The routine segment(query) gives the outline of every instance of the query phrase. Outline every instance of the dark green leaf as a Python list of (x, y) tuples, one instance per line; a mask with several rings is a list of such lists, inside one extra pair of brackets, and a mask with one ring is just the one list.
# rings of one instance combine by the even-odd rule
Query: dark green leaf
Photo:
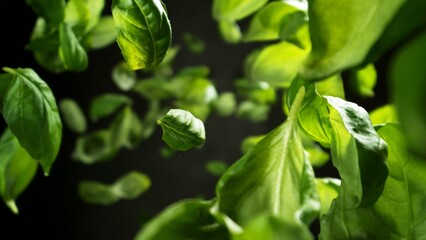
[(82, 71), (86, 69), (88, 65), (88, 59), (87, 54), (83, 47), (80, 44), (77, 38), (69, 25), (63, 22), (60, 26), (59, 37), (60, 35), (60, 41), (59, 54), (60, 58), (64, 64), (66, 69), (73, 71)]
[(110, 127), (111, 135), (111, 147), (116, 148), (124, 147), (130, 149), (137, 147), (142, 139), (142, 129), (143, 129), (141, 121), (136, 114), (129, 106), (126, 106), (115, 118)]
[(127, 63), (123, 62), (121, 62), (114, 67), (112, 71), (112, 78), (114, 82), (120, 90), (127, 91), (133, 88), (135, 84), (137, 79), (136, 72), (133, 71)]
[(392, 82), (392, 93), (398, 114), (400, 120), (406, 135), (409, 149), (422, 157), (426, 157), (426, 149), (424, 144), (426, 141), (426, 109), (424, 105), (426, 98), (424, 91), (426, 88), (426, 69), (421, 63), (426, 61), (426, 33), (424, 32), (403, 47), (397, 54), (394, 59), (390, 74), (390, 78)]
[(373, 64), (370, 64), (365, 67), (356, 71), (352, 72), (351, 78), (350, 79), (352, 86), (354, 89), (360, 96), (365, 97), (374, 97), (374, 92), (373, 90), (376, 84), (377, 79), (377, 75), (376, 70)]
[(112, 7), (112, 12), (116, 27), (119, 45), (123, 55), (130, 67), (134, 70), (157, 65), (162, 61), (171, 43), (171, 26), (165, 10), (160, 0), (113, 0)]
[(213, 17), (217, 20), (229, 20), (233, 21), (242, 19), (253, 13), (259, 9), (268, 2), (266, 0), (213, 0)]
[(26, 0), (26, 3), (31, 6), (34, 11), (35, 12), (40, 16), (44, 18), (48, 23), (57, 24), (61, 23), (63, 21), (65, 14), (65, 0)]
[(78, 138), (76, 142), (76, 146), (73, 153), (72, 158), (86, 164), (92, 164), (109, 160), (113, 158), (117, 154), (118, 150), (112, 146), (111, 132), (108, 130), (101, 130), (83, 136)]
[(165, 116), (156, 122), (162, 127), (163, 131), (163, 135), (162, 139), (169, 147), (175, 150), (186, 151), (194, 147), (199, 146), (203, 144), (205, 140), (205, 132), (204, 125), (202, 121), (196, 118), (189, 112), (184, 110), (176, 109), (171, 109)]
[(229, 166), (228, 165), (226, 162), (217, 160), (213, 160), (215, 161), (211, 161), (207, 162), (206, 166), (206, 169), (211, 175), (219, 177), (225, 173)]
[(370, 118), (374, 126), (375, 125), (382, 124), (392, 122), (398, 122), (397, 114), (394, 106), (390, 104), (379, 107), (370, 113)]
[(124, 95), (117, 94), (111, 93), (108, 93), (95, 97), (92, 101), (90, 105), (90, 117), (92, 121), (97, 121), (100, 119), (110, 115), (116, 112), (119, 108), (123, 106), (132, 104), (132, 100), (126, 96)]
[(111, 187), (115, 195), (122, 199), (132, 200), (136, 198), (145, 192), (149, 189), (151, 185), (151, 181), (147, 175), (141, 173), (136, 171), (132, 171), (123, 176), (116, 181)]
[(200, 38), (193, 35), (194, 34), (187, 33), (183, 33), (182, 38), (186, 46), (191, 52), (196, 53), (198, 54), (203, 52), (205, 49), (205, 45), (204, 41)]
[(142, 121), (143, 128), (142, 129), (142, 138), (144, 139), (148, 138), (152, 135), (155, 130), (157, 126), (157, 120), (166, 114), (167, 110), (163, 108), (160, 107), (160, 102), (158, 101), (151, 101), (149, 104), (148, 110), (144, 117)]
[(84, 44), (85, 47), (91, 49), (98, 49), (103, 48), (111, 44), (115, 41), (117, 37), (116, 35), (114, 21), (112, 17), (108, 16), (104, 17), (102, 17), (99, 21), (89, 33), (85, 36), (83, 40)]
[(341, 71), (345, 69), (359, 64), (363, 61), (371, 47), (379, 38), (386, 27), (406, 0), (393, 0), (385, 4), (380, 0), (373, 0), (369, 1), (359, 0), (338, 1), (331, 4), (328, 0), (313, 0), (309, 2), (309, 25), (312, 44), (312, 51), (301, 72), (303, 78), (307, 80), (319, 80)]
[(79, 183), (79, 195), (81, 199), (85, 202), (90, 204), (105, 205), (110, 205), (117, 202), (119, 199), (119, 197), (113, 193), (112, 189), (108, 186), (101, 183), (96, 182), (92, 181), (83, 181)]
[(60, 110), (63, 116), (64, 122), (69, 129), (77, 133), (83, 133), (85, 132), (87, 128), (87, 124), (86, 119), (83, 112), (79, 106), (77, 102), (72, 99), (62, 99), (59, 104)]
[(55, 99), (48, 85), (31, 69), (23, 69), (19, 68), (15, 69), (7, 68), (3, 69), (10, 74), (11, 83), (7, 92), (3, 99), (3, 115), (12, 132), (16, 137), (21, 145), (30, 155), (34, 159), (40, 162), (46, 175), (48, 175), (51, 167), (58, 153), (62, 137), (62, 125)]
[(15, 201), (20, 194), (25, 190), (32, 180), (37, 170), (37, 162), (31, 158), (31, 156), (22, 148), (17, 140), (10, 130), (6, 129), (0, 140), (0, 194), (7, 206), (16, 214), (18, 213), (18, 209), (16, 206)]
[(317, 178), (316, 181), (316, 188), (320, 198), (321, 204), (321, 210), (320, 214), (322, 215), (327, 213), (334, 199), (339, 195), (340, 187), (341, 183), (339, 179), (327, 178)]
[(218, 98), (213, 102), (213, 106), (218, 115), (222, 117), (226, 117), (231, 115), (235, 112), (236, 106), (236, 100), (235, 95), (231, 92), (225, 92), (220, 94)]
[(224, 41), (228, 43), (234, 44), (238, 43), (241, 39), (242, 38), (242, 34), (239, 26), (236, 22), (227, 20), (221, 20), (219, 23), (219, 31)]
[(215, 240), (219, 239), (224, 240), (229, 240), (228, 233), (226, 229), (217, 223), (215, 219), (209, 212), (212, 203), (200, 200), (183, 200), (168, 207), (142, 228), (135, 238), (135, 240), (155, 240), (164, 239), (183, 240), (192, 239)]

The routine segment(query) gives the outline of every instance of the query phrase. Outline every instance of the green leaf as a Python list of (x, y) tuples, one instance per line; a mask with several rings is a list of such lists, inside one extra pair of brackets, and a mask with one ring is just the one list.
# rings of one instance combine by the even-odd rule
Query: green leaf
[(87, 54), (83, 47), (80, 44), (77, 38), (69, 25), (63, 22), (60, 26), (59, 37), (60, 35), (60, 40), (59, 55), (67, 70), (76, 71), (82, 71), (86, 69), (88, 65), (88, 59)]
[(6, 204), (16, 215), (18, 212), (15, 202), (17, 198), (28, 186), (32, 180), (37, 170), (37, 162), (31, 158), (24, 148), (22, 148), (16, 138), (9, 129), (6, 129), (0, 140), (0, 194)]
[(262, 81), (255, 81), (257, 82), (250, 81), (246, 79), (240, 79), (235, 81), (235, 84), (237, 89), (237, 93), (242, 96), (249, 99), (250, 100), (255, 102), (264, 104), (273, 103), (275, 102), (276, 96), (275, 90), (269, 83)]
[(255, 57), (255, 58), (248, 62), (246, 68), (246, 76), (253, 81), (264, 81), (275, 87), (289, 87), (292, 81), (296, 76), (299, 69), (309, 53), (309, 48), (302, 49), (288, 42), (281, 42), (271, 45), (270, 45), (260, 51)]
[(38, 15), (42, 17), (48, 22), (54, 24), (58, 24), (62, 22), (64, 18), (65, 14), (65, 0), (26, 0), (26, 3), (32, 7), (33, 11), (37, 13)]
[(204, 125), (202, 121), (196, 118), (189, 112), (184, 110), (178, 109), (171, 109), (165, 116), (156, 122), (161, 126), (163, 131), (163, 135), (162, 139), (171, 149), (175, 150), (186, 151), (194, 147), (199, 146), (203, 144), (205, 140), (205, 132)]
[(79, 193), (80, 198), (85, 202), (90, 204), (105, 205), (110, 205), (117, 202), (119, 199), (119, 197), (113, 193), (112, 189), (108, 186), (98, 182), (90, 181), (83, 181), (81, 182), (80, 182), (78, 187)]
[(83, 40), (82, 40), (85, 47), (85, 48), (94, 49), (100, 49), (105, 47), (113, 43), (117, 38), (115, 30), (115, 26), (113, 18), (109, 16), (101, 17), (99, 21), (88, 34), (84, 36)]
[(3, 99), (2, 114), (12, 132), (16, 137), (21, 145), (29, 154), (32, 158), (37, 160), (42, 165), (45, 175), (48, 175), (52, 165), (55, 160), (58, 153), (62, 137), (62, 125), (55, 99), (48, 85), (31, 69), (26, 68), (24, 69), (20, 68), (14, 69), (4, 67), (4, 71), (8, 72), (11, 83), (7, 92)]
[(92, 121), (97, 121), (102, 118), (106, 117), (116, 112), (119, 108), (123, 106), (132, 104), (132, 100), (126, 96), (124, 95), (117, 94), (111, 93), (106, 93), (99, 96), (95, 97), (92, 101), (90, 105), (90, 117)]
[(66, 7), (65, 12), (65, 22), (70, 25), (78, 37), (80, 37), (89, 32), (96, 26), (100, 18), (105, 2), (104, 0), (69, 0)]
[(228, 165), (226, 162), (217, 160), (207, 162), (205, 167), (206, 169), (211, 175), (219, 177), (225, 173), (229, 166)]
[(408, 143), (407, 145), (410, 150), (422, 157), (426, 157), (426, 148), (423, 146), (426, 141), (426, 110), (424, 106), (425, 98), (424, 89), (426, 89), (426, 69), (420, 63), (426, 61), (426, 33), (424, 32), (403, 47), (397, 54), (393, 60), (389, 76), (392, 83), (392, 93), (399, 118), (403, 127)]
[(198, 53), (196, 54), (202, 53), (205, 49), (205, 45), (204, 41), (200, 38), (190, 33), (185, 32), (184, 34), (183, 32), (182, 38), (187, 48), (193, 53)]
[(330, 158), (329, 154), (322, 149), (318, 144), (307, 136), (305, 134), (301, 133), (301, 137), (304, 149), (305, 149), (306, 158), (310, 161), (311, 165), (315, 167), (320, 167), (326, 164)]
[(312, 213), (319, 211), (319, 205), (315, 197), (314, 178), (312, 168), (304, 156), (302, 144), (296, 129), (297, 125), (297, 113), (303, 100), (305, 88), (301, 87), (294, 103), (288, 119), (281, 125), (268, 134), (226, 172), (219, 181), (216, 189), (219, 211), (226, 214), (238, 224), (244, 227), (253, 219), (265, 214), (296, 224), (301, 224), (302, 219), (308, 222), (313, 219)]
[(136, 171), (133, 171), (128, 173), (120, 178), (111, 186), (114, 192), (119, 198), (124, 199), (131, 200), (136, 198), (147, 191), (151, 185), (151, 181), (147, 175), (141, 173)]
[(124, 147), (130, 149), (136, 148), (139, 144), (142, 139), (143, 128), (141, 121), (136, 114), (129, 106), (126, 106), (115, 118), (110, 127), (111, 135), (112, 140), (111, 141), (112, 147), (117, 149), (123, 146)]
[(282, 22), (284, 17), (292, 13), (299, 11), (306, 11), (306, 9), (302, 9), (297, 6), (292, 5), (291, 2), (276, 1), (269, 3), (254, 15), (254, 17), (252, 18), (248, 29), (244, 36), (243, 40), (246, 42), (255, 41), (265, 41), (276, 40), (280, 38), (280, 34)]
[(75, 148), (72, 157), (75, 160), (77, 160), (85, 164), (94, 164), (99, 162), (103, 162), (111, 159), (117, 154), (118, 150), (112, 146), (111, 132), (108, 130), (100, 130), (95, 132), (82, 136), (77, 139)]
[(392, 122), (398, 122), (398, 120), (396, 110), (394, 106), (390, 104), (389, 104), (382, 106), (373, 110), (370, 114), (370, 118), (374, 126), (375, 125), (382, 124)]
[(236, 113), (239, 118), (247, 119), (253, 122), (259, 122), (267, 120), (269, 114), (270, 108), (270, 106), (266, 104), (254, 102), (254, 101), (247, 100), (242, 102), (241, 102), (238, 108)]
[(143, 125), (142, 132), (142, 138), (145, 139), (149, 138), (154, 132), (157, 126), (157, 120), (166, 114), (166, 109), (160, 107), (160, 102), (158, 101), (151, 101), (149, 104), (148, 109), (142, 121), (142, 127)]
[(330, 115), (330, 121), (332, 129), (331, 142), (331, 148), (333, 164), (338, 170), (342, 180), (342, 194), (339, 200), (347, 204), (346, 208), (357, 207), (364, 207), (372, 205), (380, 196), (383, 190), (386, 179), (388, 175), (388, 170), (386, 162), (387, 154), (387, 145), (377, 134), (372, 125), (368, 114), (364, 109), (353, 103), (347, 102), (339, 98), (327, 96), (326, 99), (329, 105)]
[(371, 47), (379, 38), (387, 26), (405, 1), (406, 0), (394, 0), (385, 4), (380, 0), (365, 1), (361, 0), (338, 1), (331, 4), (328, 0), (313, 0), (309, 2), (309, 25), (312, 44), (312, 51), (301, 72), (303, 78), (307, 80), (317, 80), (325, 78), (343, 70), (358, 65), (363, 61)]
[(135, 84), (137, 79), (136, 72), (132, 70), (128, 64), (124, 62), (122, 62), (114, 66), (114, 67), (112, 71), (112, 78), (114, 82), (118, 88), (124, 91), (128, 91), (132, 89), (133, 88)]
[(228, 43), (233, 44), (235, 44), (239, 42), (242, 38), (242, 34), (239, 26), (236, 22), (227, 20), (221, 20), (219, 23), (219, 31), (223, 40)]
[(370, 64), (365, 67), (356, 71), (352, 72), (350, 80), (353, 88), (360, 96), (365, 97), (374, 97), (374, 90), (373, 90), (376, 84), (377, 79), (377, 75), (376, 70), (373, 64)]
[(231, 115), (235, 112), (236, 106), (236, 100), (235, 96), (233, 92), (224, 92), (219, 95), (219, 97), (213, 102), (213, 106), (218, 115), (222, 117), (226, 117)]
[(242, 141), (241, 146), (240, 148), (242, 153), (245, 154), (252, 150), (256, 145), (259, 142), (266, 136), (264, 135), (257, 135), (255, 136), (251, 136), (247, 137)]
[(320, 215), (326, 214), (328, 211), (333, 201), (333, 200), (337, 198), (339, 194), (341, 182), (339, 179), (329, 178), (317, 178), (316, 181), (316, 189), (319, 195), (321, 203), (321, 208)]
[(214, 217), (210, 214), (209, 210), (213, 203), (200, 200), (183, 200), (168, 207), (142, 228), (135, 238), (135, 240), (149, 240), (166, 239), (183, 240), (192, 239), (215, 240), (219, 239), (224, 240), (229, 240), (228, 233), (226, 229), (217, 223)]
[(118, 40), (117, 41), (124, 57), (131, 69), (135, 70), (157, 65), (162, 61), (171, 43), (171, 26), (166, 12), (160, 0), (113, 0), (112, 7), (112, 12), (116, 27)]
[(62, 99), (59, 104), (60, 110), (63, 116), (64, 122), (65, 124), (68, 128), (76, 133), (80, 133), (80, 134), (85, 132), (87, 128), (87, 124), (86, 119), (83, 112), (79, 106), (77, 102), (72, 99)]
[(231, 21), (240, 20), (255, 12), (267, 3), (267, 0), (213, 0), (213, 17), (217, 20), (229, 20)]
[(161, 100), (168, 99), (174, 96), (175, 95), (173, 91), (177, 91), (179, 89), (171, 89), (172, 85), (167, 79), (161, 78), (150, 78), (148, 79), (144, 79), (140, 81), (139, 81), (134, 85), (133, 90), (141, 96), (150, 100)]
[(390, 123), (385, 125), (378, 130), (379, 135), (387, 142), (389, 150), (388, 164), (389, 166), (389, 173), (383, 193), (373, 206), (366, 208), (346, 208), (342, 201), (336, 201), (332, 206), (326, 216), (321, 221), (321, 239), (375, 239), (379, 240), (398, 239), (422, 239), (425, 235), (426, 223), (423, 212), (426, 201), (424, 196), (426, 181), (424, 174), (426, 170), (426, 165), (424, 159), (417, 158), (406, 151), (406, 144), (399, 125), (394, 123)]

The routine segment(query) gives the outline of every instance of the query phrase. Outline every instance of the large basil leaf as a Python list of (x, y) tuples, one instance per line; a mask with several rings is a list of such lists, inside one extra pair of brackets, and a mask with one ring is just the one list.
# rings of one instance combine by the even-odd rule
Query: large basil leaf
[(426, 61), (426, 33), (423, 33), (411, 42), (403, 47), (396, 55), (391, 69), (390, 76), (392, 83), (392, 92), (399, 118), (406, 134), (409, 149), (423, 157), (426, 157), (426, 149), (424, 144), (426, 141), (426, 110), (424, 105), (426, 98), (424, 92), (426, 88), (426, 69), (420, 63)]
[(267, 0), (213, 0), (213, 17), (217, 20), (228, 20), (232, 21), (239, 20), (253, 13), (267, 3)]
[(118, 44), (125, 59), (132, 69), (134, 70), (157, 65), (162, 61), (171, 43), (171, 26), (166, 12), (160, 0), (113, 0), (112, 7), (112, 12), (116, 27), (118, 39)]
[(373, 0), (369, 1), (359, 0), (337, 1), (330, 2), (329, 0), (311, 0), (309, 3), (309, 25), (312, 44), (312, 51), (301, 72), (303, 77), (308, 80), (319, 80), (345, 69), (359, 64), (363, 61), (371, 47), (376, 42), (399, 9), (406, 0), (392, 0), (385, 3), (381, 0)]
[(183, 200), (168, 207), (141, 229), (135, 238), (135, 240), (149, 240), (166, 239), (183, 240), (192, 239), (215, 240), (219, 239), (224, 240), (229, 240), (230, 238), (226, 229), (217, 223), (215, 218), (210, 213), (210, 209), (213, 203), (200, 200)]
[(55, 24), (58, 24), (62, 22), (64, 18), (65, 14), (65, 0), (26, 0), (26, 3), (31, 6), (34, 11), (35, 12), (40, 16), (44, 18), (47, 22)]
[(27, 188), (35, 174), (37, 169), (37, 162), (31, 158), (31, 156), (22, 148), (17, 140), (10, 130), (6, 129), (0, 140), (0, 194), (7, 206), (16, 214), (19, 213), (15, 203), (16, 198)]
[(424, 173), (426, 170), (426, 162), (422, 159), (417, 158), (406, 151), (406, 144), (399, 125), (394, 123), (390, 123), (378, 129), (379, 135), (387, 142), (389, 150), (388, 164), (389, 166), (389, 173), (383, 193), (373, 206), (366, 208), (347, 208), (343, 201), (337, 201), (334, 203), (325, 217), (321, 219), (321, 233), (320, 238), (329, 240), (338, 239), (373, 239), (382, 240), (413, 239), (422, 239), (426, 234), (426, 223), (423, 212), (426, 201), (424, 194), (426, 190), (426, 179)]
[(330, 117), (330, 123), (332, 128), (331, 141), (331, 148), (333, 164), (338, 170), (342, 180), (341, 194), (338, 199), (344, 205), (345, 209), (370, 206), (379, 198), (383, 190), (386, 179), (388, 175), (388, 170), (386, 162), (387, 154), (387, 148), (386, 144), (377, 134), (372, 125), (368, 114), (364, 109), (353, 103), (347, 102), (339, 98), (327, 96), (326, 98), (329, 105)]
[(65, 23), (61, 23), (59, 34), (60, 40), (59, 55), (66, 69), (73, 71), (82, 71), (86, 69), (88, 65), (88, 59), (87, 54), (83, 47), (80, 44), (77, 38), (69, 25)]
[(302, 227), (302, 221), (308, 224), (319, 211), (319, 203), (315, 192), (313, 170), (309, 163), (305, 158), (302, 144), (297, 131), (297, 115), (304, 97), (304, 88), (302, 87), (297, 95), (288, 119), (284, 123), (268, 134), (226, 172), (221, 178), (217, 185), (216, 192), (218, 199), (218, 211), (227, 215), (238, 224), (245, 227), (254, 219), (264, 214), (281, 219)]
[(178, 109), (171, 109), (165, 116), (156, 122), (162, 127), (163, 131), (163, 135), (162, 139), (171, 149), (177, 150), (186, 151), (193, 147), (202, 145), (205, 140), (205, 132), (204, 125), (202, 121), (196, 118), (189, 112), (184, 110)]
[(19, 68), (15, 69), (7, 68), (3, 69), (9, 73), (10, 85), (8, 90), (3, 99), (3, 103), (2, 112), (5, 119), (12, 132), (17, 138), (21, 146), (30, 154), (32, 158), (40, 162), (46, 175), (48, 175), (51, 167), (58, 153), (62, 136), (62, 125), (55, 99), (48, 85), (31, 69), (23, 69)]
[(83, 133), (86, 131), (87, 127), (87, 122), (83, 112), (79, 106), (77, 102), (72, 99), (62, 99), (59, 104), (60, 110), (63, 116), (64, 122), (68, 128), (77, 133)]

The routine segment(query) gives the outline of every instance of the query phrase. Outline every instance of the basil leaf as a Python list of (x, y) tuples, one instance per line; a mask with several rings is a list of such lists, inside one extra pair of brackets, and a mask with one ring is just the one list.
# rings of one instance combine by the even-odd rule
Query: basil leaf
[(65, 14), (65, 0), (26, 0), (26, 3), (32, 7), (33, 11), (37, 13), (38, 15), (42, 17), (48, 22), (54, 24), (58, 24), (62, 22), (64, 18)]
[(80, 198), (85, 202), (90, 204), (105, 205), (103, 206), (110, 205), (116, 203), (119, 199), (119, 197), (113, 193), (110, 187), (101, 183), (96, 182), (92, 181), (84, 181), (80, 182), (78, 187), (79, 193)]
[(262, 140), (265, 136), (266, 135), (257, 135), (255, 136), (251, 136), (247, 137), (242, 141), (241, 146), (240, 148), (242, 153), (245, 154), (254, 149), (255, 145)]
[(387, 123), (392, 122), (398, 122), (398, 120), (396, 110), (394, 106), (390, 104), (389, 104), (382, 106), (373, 110), (370, 114), (370, 118), (373, 124), (375, 125)]
[(88, 65), (88, 59), (87, 54), (83, 47), (80, 44), (77, 38), (69, 25), (63, 22), (60, 26), (59, 37), (60, 35), (60, 41), (59, 54), (60, 58), (65, 66), (66, 69), (73, 71), (82, 71), (86, 69)]
[[(323, 239), (376, 239), (380, 240), (391, 239), (421, 239), (426, 233), (425, 229), (426, 222), (422, 213), (426, 200), (424, 196), (425, 187), (426, 180), (424, 174), (426, 167), (424, 159), (417, 158), (406, 151), (406, 144), (400, 126), (394, 123), (390, 123), (385, 125), (378, 130), (379, 135), (387, 142), (389, 150), (388, 164), (389, 166), (389, 173), (383, 193), (373, 206), (366, 208), (345, 208), (343, 201), (336, 201), (331, 207), (329, 212), (321, 220), (321, 233), (320, 237)], [(345, 191), (342, 184), (341, 192)]]
[(254, 102), (254, 101), (247, 100), (242, 102), (241, 102), (238, 108), (236, 113), (239, 118), (247, 119), (253, 122), (259, 122), (267, 120), (270, 110), (270, 106), (266, 104)]
[(129, 65), (125, 62), (121, 62), (114, 67), (112, 71), (112, 78), (114, 82), (119, 89), (124, 91), (128, 91), (132, 89), (133, 88), (135, 84), (137, 79), (136, 72), (130, 69)]
[(262, 81), (255, 81), (257, 82), (250, 81), (246, 79), (240, 79), (236, 81), (235, 80), (235, 84), (237, 89), (237, 93), (242, 96), (249, 99), (250, 100), (259, 103), (265, 104), (274, 103), (276, 98), (276, 95), (275, 90), (271, 85), (266, 82)]
[(232, 44), (236, 44), (237, 43), (241, 40), (242, 36), (241, 30), (239, 26), (236, 22), (227, 20), (221, 20), (219, 23), (219, 31), (223, 40), (228, 43)]
[(105, 47), (113, 43), (117, 38), (115, 30), (115, 27), (113, 18), (109, 16), (107, 16), (99, 19), (99, 21), (88, 34), (86, 34), (82, 40), (86, 49), (100, 49)]
[(118, 44), (126, 61), (133, 70), (141, 69), (146, 67), (158, 65), (163, 59), (171, 43), (171, 26), (166, 12), (160, 0), (113, 0), (112, 7), (112, 12), (117, 32)]
[(27, 188), (36, 173), (37, 167), (37, 162), (31, 158), (24, 148), (22, 148), (16, 138), (9, 129), (6, 129), (0, 139), (0, 194), (7, 206), (16, 214), (18, 213), (18, 209), (15, 203), (15, 201), (20, 194)]
[(344, 191), (338, 199), (345, 203), (351, 202), (346, 208), (355, 207), (371, 206), (379, 197), (383, 190), (386, 179), (388, 175), (388, 170), (386, 162), (387, 152), (387, 145), (378, 135), (374, 129), (369, 119), (369, 115), (364, 109), (353, 103), (347, 102), (339, 98), (333, 97), (325, 97), (329, 105), (331, 127), (332, 125), (331, 147), (333, 164), (338, 170), (342, 179), (342, 191)]
[(184, 110), (178, 109), (171, 109), (165, 116), (157, 121), (158, 125), (162, 126), (163, 134), (162, 140), (172, 149), (175, 150), (186, 151), (194, 147), (199, 146), (203, 144), (205, 140), (205, 132), (204, 125), (202, 121), (196, 118), (189, 112)]
[(196, 53), (197, 54), (202, 53), (205, 49), (205, 45), (204, 41), (200, 38), (190, 33), (185, 32), (184, 34), (183, 32), (182, 38), (186, 46), (192, 53)]
[(112, 147), (112, 143), (111, 132), (108, 130), (100, 130), (95, 132), (82, 136), (77, 139), (75, 148), (72, 157), (75, 160), (77, 160), (85, 164), (92, 164), (109, 160), (113, 158), (118, 152), (117, 148)]
[(167, 79), (161, 78), (150, 78), (148, 79), (144, 79), (140, 81), (139, 81), (134, 85), (133, 90), (141, 96), (150, 100), (159, 100), (168, 99), (174, 96), (174, 93), (170, 83)]
[(220, 94), (218, 98), (213, 102), (213, 106), (218, 115), (222, 117), (226, 117), (231, 115), (235, 112), (236, 106), (236, 99), (234, 93), (230, 92), (225, 92), (221, 94)]
[(334, 199), (338, 197), (340, 189), (341, 182), (339, 179), (327, 178), (317, 178), (316, 181), (316, 188), (320, 198), (321, 204), (321, 210), (320, 214), (322, 215), (327, 213)]
[(145, 115), (142, 121), (142, 127), (143, 125), (142, 132), (142, 138), (145, 139), (149, 138), (154, 132), (156, 127), (157, 127), (157, 120), (163, 116), (165, 114), (166, 114), (167, 110), (163, 108), (160, 108), (160, 103), (157, 99), (157, 101), (152, 101), (149, 103), (148, 110)]
[(226, 162), (217, 160), (213, 160), (215, 161), (208, 161), (205, 167), (206, 169), (211, 175), (219, 177), (225, 173), (229, 166), (228, 165)]
[(266, 0), (213, 0), (213, 17), (217, 20), (229, 20), (233, 21), (242, 19), (253, 13), (259, 9), (268, 2)]
[(266, 214), (300, 225), (303, 218), (307, 222), (312, 221), (313, 213), (319, 211), (319, 204), (311, 204), (317, 201), (314, 197), (315, 193), (313, 171), (308, 161), (304, 159), (303, 147), (296, 129), (297, 125), (297, 113), (303, 100), (304, 92), (303, 86), (297, 96), (288, 119), (281, 125), (264, 137), (256, 146), (233, 165), (219, 180), (216, 190), (219, 212), (226, 214), (238, 224), (244, 227), (254, 218)]
[(306, 158), (308, 159), (312, 166), (316, 167), (320, 167), (326, 164), (330, 158), (329, 154), (323, 150), (320, 146), (303, 133), (300, 133), (304, 149), (305, 149)]
[(347, 68), (355, 66), (361, 63), (374, 43), (378, 40), (386, 27), (406, 0), (396, 0), (383, 5), (381, 0), (366, 1), (360, 0), (356, 0), (333, 2), (333, 4), (326, 0), (315, 0), (309, 2), (309, 25), (312, 44), (312, 51), (301, 72), (303, 78), (309, 80), (317, 80), (325, 78), (343, 70)]
[(133, 171), (128, 173), (120, 178), (111, 186), (114, 193), (116, 195), (121, 199), (131, 200), (136, 198), (147, 191), (151, 185), (151, 181), (147, 175), (141, 173), (136, 171)]
[(126, 96), (124, 95), (117, 94), (111, 93), (106, 93), (99, 96), (95, 97), (92, 101), (90, 105), (90, 116), (91, 120), (95, 122), (102, 118), (106, 117), (114, 113), (121, 107), (125, 105), (129, 105), (132, 104), (132, 100)]
[(112, 123), (110, 127), (112, 141), (111, 143), (113, 148), (117, 148), (124, 147), (131, 149), (137, 147), (142, 139), (142, 124), (140, 120), (136, 114), (132, 110), (128, 105), (118, 114)]
[(78, 37), (82, 36), (87, 33), (95, 27), (99, 20), (101, 14), (104, 7), (105, 1), (103, 0), (69, 0), (66, 7), (65, 12), (65, 22), (70, 25)]
[(214, 240), (219, 239), (226, 240), (230, 240), (227, 230), (216, 222), (215, 218), (208, 212), (212, 204), (213, 203), (200, 200), (183, 200), (168, 207), (142, 228), (135, 238), (135, 240), (145, 240), (168, 239), (180, 240), (193, 239)]
[(4, 67), (4, 71), (8, 72), (11, 83), (7, 92), (3, 99), (3, 108), (2, 112), (6, 122), (22, 147), (27, 151), (32, 158), (40, 162), (44, 171), (45, 175), (48, 175), (52, 165), (58, 153), (62, 137), (62, 125), (55, 99), (48, 85), (31, 69), (26, 68), (24, 69), (20, 68), (14, 69)]
[(87, 124), (86, 119), (83, 112), (79, 106), (77, 102), (72, 99), (63, 99), (62, 101), (61, 99), (59, 106), (65, 123), (69, 129), (77, 133), (83, 133), (85, 132), (87, 128)]
[(410, 150), (422, 157), (426, 157), (426, 149), (424, 146), (426, 139), (426, 111), (424, 105), (425, 98), (424, 91), (426, 88), (425, 75), (426, 77), (426, 69), (417, 63), (426, 61), (426, 33), (422, 33), (398, 51), (393, 61), (390, 72), (390, 79), (392, 82), (392, 92), (399, 118), (401, 122), (408, 141), (407, 145)]
[(365, 67), (356, 71), (352, 72), (350, 79), (350, 83), (352, 84), (352, 88), (362, 97), (374, 97), (374, 92), (373, 90), (376, 84), (377, 79), (377, 75), (376, 70), (373, 64), (370, 64)]

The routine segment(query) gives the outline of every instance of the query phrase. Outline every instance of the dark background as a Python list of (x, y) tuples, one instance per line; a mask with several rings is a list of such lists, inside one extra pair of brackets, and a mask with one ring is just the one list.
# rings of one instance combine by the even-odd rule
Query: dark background
[[(202, 196), (208, 199), (214, 197), (214, 190), (217, 179), (206, 172), (205, 163), (210, 160), (220, 159), (230, 163), (234, 162), (241, 156), (240, 141), (247, 136), (266, 133), (285, 119), (277, 103), (268, 121), (254, 124), (234, 118), (219, 118), (212, 114), (206, 122), (207, 141), (202, 149), (181, 153), (170, 159), (163, 159), (158, 153), (163, 144), (159, 127), (149, 140), (143, 142), (138, 149), (130, 151), (122, 150), (117, 158), (109, 162), (88, 166), (72, 161), (70, 157), (76, 136), (64, 127), (63, 139), (60, 152), (49, 177), (44, 177), (40, 170), (28, 189), (16, 200), (21, 213), (16, 216), (4, 205), (0, 203), (0, 239), (79, 239), (83, 240), (100, 239), (107, 240), (132, 239), (145, 221), (168, 205), (181, 199)], [(53, 74), (44, 70), (35, 62), (31, 52), (24, 50), (37, 17), (23, 0), (16, 1), (0, 1), (0, 67), (31, 67), (49, 84), (58, 102), (61, 98), (72, 98), (78, 101), (87, 113), (89, 101), (95, 96), (107, 92), (120, 92), (113, 83), (110, 76), (111, 68), (122, 59), (118, 46), (114, 44), (104, 49), (89, 52), (89, 69), (82, 73)], [(184, 67), (203, 64), (211, 67), (211, 77), (219, 92), (233, 90), (233, 79), (241, 76), (242, 60), (257, 45), (253, 44), (228, 45), (221, 40), (216, 25), (211, 16), (211, 1), (203, 0), (165, 0), (173, 30), (173, 44), (181, 44), (181, 50), (174, 64), (176, 70)], [(94, 180), (110, 183), (130, 170), (138, 170), (149, 175), (153, 183), (151, 189), (145, 194), (133, 201), (121, 201), (109, 207), (89, 205), (81, 201), (77, 194), (77, 183), (82, 180)], [(386, 90), (382, 80), (383, 73), (379, 71), (379, 81), (374, 102), (356, 98), (351, 92), (347, 92), (348, 98), (369, 109), (386, 102)], [(181, 36), (185, 31), (204, 39), (207, 47), (204, 53), (197, 55), (191, 53), (182, 45)], [(135, 95), (130, 96), (136, 101), (135, 108), (141, 117), (146, 109), (146, 103)], [(316, 171), (320, 177), (334, 172), (332, 168), (326, 167)], [(106, 2), (105, 14), (110, 14), (110, 1)], [(89, 131), (101, 127), (98, 125), (91, 125)], [(380, 62), (379, 66), (387, 64)]]

